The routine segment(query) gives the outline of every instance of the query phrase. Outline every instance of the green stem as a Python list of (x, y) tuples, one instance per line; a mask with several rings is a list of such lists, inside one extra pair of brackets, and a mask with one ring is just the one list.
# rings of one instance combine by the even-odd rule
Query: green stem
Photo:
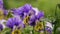
[(34, 25), (33, 27), (32, 34), (34, 34)]
[(54, 27), (54, 34), (56, 34), (57, 25), (58, 21), (58, 19), (56, 19)]
[(46, 34), (45, 25), (44, 21), (43, 21), (44, 33), (45, 34)]
[(56, 4), (55, 15), (56, 21), (53, 23), (55, 23), (54, 26), (54, 34), (56, 34), (56, 30), (57, 26), (56, 27), (57, 21), (57, 11), (56, 13), (57, 9), (57, 5)]

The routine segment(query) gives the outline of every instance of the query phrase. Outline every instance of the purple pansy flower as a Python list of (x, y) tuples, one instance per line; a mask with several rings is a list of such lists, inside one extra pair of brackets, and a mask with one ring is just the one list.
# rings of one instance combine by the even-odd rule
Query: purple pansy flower
[(0, 31), (4, 30), (3, 29), (3, 25), (1, 23), (0, 25)]
[(30, 4), (27, 4), (23, 6), (15, 9), (12, 9), (12, 11), (14, 15), (18, 15), (22, 18), (24, 18), (26, 15), (27, 17), (27, 15), (30, 9), (31, 11), (32, 7)]
[(7, 24), (6, 22), (7, 27), (12, 28), (15, 26), (19, 26), (19, 25), (23, 24), (22, 21), (22, 19), (21, 21), (19, 17), (14, 17), (9, 19), (8, 18)]
[(44, 13), (43, 12), (39, 12), (36, 17), (38, 18), (36, 19), (40, 19), (40, 18), (44, 17)]

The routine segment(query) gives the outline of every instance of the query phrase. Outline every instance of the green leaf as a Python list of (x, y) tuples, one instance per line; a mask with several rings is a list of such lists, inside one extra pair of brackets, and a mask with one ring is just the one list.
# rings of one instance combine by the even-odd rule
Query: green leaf
[(6, 28), (0, 33), (2, 34), (6, 34), (11, 32), (12, 31), (8, 28)]

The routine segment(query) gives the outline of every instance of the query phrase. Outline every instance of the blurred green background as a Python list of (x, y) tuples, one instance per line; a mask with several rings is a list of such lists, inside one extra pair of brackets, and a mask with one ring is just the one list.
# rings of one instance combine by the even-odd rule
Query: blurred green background
[[(56, 4), (59, 4), (60, 2), (60, 0), (4, 0), (4, 5), (6, 9), (17, 8), (26, 4), (27, 3), (31, 4), (33, 7), (36, 7), (40, 10), (44, 11), (45, 15), (45, 17), (50, 19), (53, 20), (55, 19), (55, 12)], [(60, 26), (58, 25), (60, 25), (60, 9), (57, 9), (56, 13), (57, 12), (58, 19), (59, 17), (58, 23), (59, 21), (59, 23), (57, 24), (59, 28)]]
[(56, 17), (54, 15), (55, 11), (54, 13), (56, 6), (56, 4), (60, 3), (60, 0), (4, 0), (4, 4), (6, 9), (17, 8), (26, 4), (27, 3), (31, 4), (33, 7), (37, 7), (40, 11), (41, 10), (45, 12), (45, 16), (48, 17), (48, 16), (51, 17)]

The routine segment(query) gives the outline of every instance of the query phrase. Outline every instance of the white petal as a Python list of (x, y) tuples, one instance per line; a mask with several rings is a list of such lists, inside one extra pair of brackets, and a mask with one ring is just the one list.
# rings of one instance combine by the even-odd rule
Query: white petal
[(36, 15), (37, 15), (39, 11), (38, 8), (31, 8), (36, 11)]
[(46, 26), (51, 27), (49, 28), (53, 29), (53, 27), (51, 23), (50, 22), (46, 22)]
[(4, 25), (3, 26), (3, 28), (7, 28), (6, 27), (4, 23), (5, 22), (7, 21), (3, 19), (1, 21), (0, 19), (0, 24)]

